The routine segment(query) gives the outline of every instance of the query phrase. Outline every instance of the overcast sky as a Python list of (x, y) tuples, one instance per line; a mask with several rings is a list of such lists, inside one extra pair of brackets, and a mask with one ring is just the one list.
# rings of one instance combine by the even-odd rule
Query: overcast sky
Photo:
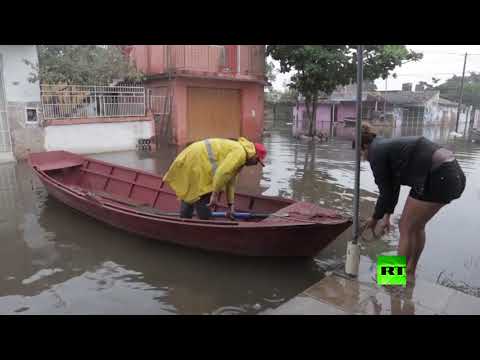
[[(441, 79), (441, 83), (455, 74), (461, 76), (463, 67), (464, 56), (465, 52), (472, 54), (467, 56), (466, 75), (470, 71), (480, 72), (480, 45), (407, 45), (407, 48), (418, 52), (422, 52), (425, 55), (421, 61), (413, 63), (408, 63), (396, 69), (397, 79), (389, 78), (386, 81), (381, 79), (376, 81), (377, 88), (384, 91), (387, 85), (387, 90), (401, 90), (401, 83), (412, 82), (414, 87), (419, 81), (427, 81), (431, 83), (432, 77)], [(277, 73), (277, 77), (273, 85), (276, 90), (281, 90), (285, 82), (289, 82), (290, 74), (285, 74)]]

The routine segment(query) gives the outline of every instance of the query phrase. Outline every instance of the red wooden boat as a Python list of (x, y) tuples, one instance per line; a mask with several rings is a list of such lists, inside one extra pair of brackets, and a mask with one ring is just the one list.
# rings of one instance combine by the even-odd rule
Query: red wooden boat
[[(312, 257), (334, 240), (351, 225), (351, 220), (332, 210), (321, 208), (313, 204), (272, 197), (237, 194), (235, 201), (237, 211), (269, 213), (273, 215), (263, 218), (254, 218), (242, 221), (233, 221), (225, 219), (202, 220), (196, 219), (182, 219), (178, 217), (179, 201), (171, 188), (163, 182), (161, 175), (116, 165), (63, 151), (52, 151), (30, 154), (29, 163), (45, 186), (50, 196), (83, 213), (117, 228), (146, 237), (195, 248), (239, 255), (256, 256), (277, 256)], [(219, 211), (226, 209), (224, 196), (220, 200)]]

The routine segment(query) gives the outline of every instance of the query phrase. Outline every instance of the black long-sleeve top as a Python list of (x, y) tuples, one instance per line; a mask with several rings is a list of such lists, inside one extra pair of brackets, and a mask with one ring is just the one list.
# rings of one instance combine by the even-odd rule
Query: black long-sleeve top
[(397, 204), (401, 185), (422, 188), (428, 175), (432, 166), (432, 154), (441, 147), (424, 137), (403, 137), (388, 139), (382, 138), (377, 136), (370, 145), (368, 151), (368, 158), (376, 183), (379, 188), (379, 196), (375, 207), (374, 218), (379, 220), (386, 214), (392, 214)]

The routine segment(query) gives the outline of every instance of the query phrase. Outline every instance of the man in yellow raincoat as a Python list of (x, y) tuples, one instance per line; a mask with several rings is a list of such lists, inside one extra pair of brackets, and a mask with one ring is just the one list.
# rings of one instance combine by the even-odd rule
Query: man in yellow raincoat
[(180, 217), (185, 218), (192, 218), (194, 207), (199, 218), (205, 220), (211, 218), (211, 208), (218, 203), (218, 194), (222, 191), (226, 191), (228, 204), (227, 216), (231, 218), (234, 211), (234, 205), (235, 185), (237, 176), (243, 166), (251, 166), (259, 163), (264, 166), (262, 161), (266, 155), (266, 149), (262, 144), (249, 142), (246, 138), (240, 137), (237, 141), (233, 140), (216, 138), (208, 139), (193, 143), (183, 150), (176, 158), (163, 178), (176, 193), (181, 202)]

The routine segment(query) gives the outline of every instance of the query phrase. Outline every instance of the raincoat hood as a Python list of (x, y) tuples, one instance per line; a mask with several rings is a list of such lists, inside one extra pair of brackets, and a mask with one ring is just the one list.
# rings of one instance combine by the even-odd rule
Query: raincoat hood
[(242, 145), (245, 150), (247, 154), (247, 158), (249, 159), (255, 156), (256, 154), (255, 145), (244, 137), (240, 137), (238, 140), (238, 142)]

